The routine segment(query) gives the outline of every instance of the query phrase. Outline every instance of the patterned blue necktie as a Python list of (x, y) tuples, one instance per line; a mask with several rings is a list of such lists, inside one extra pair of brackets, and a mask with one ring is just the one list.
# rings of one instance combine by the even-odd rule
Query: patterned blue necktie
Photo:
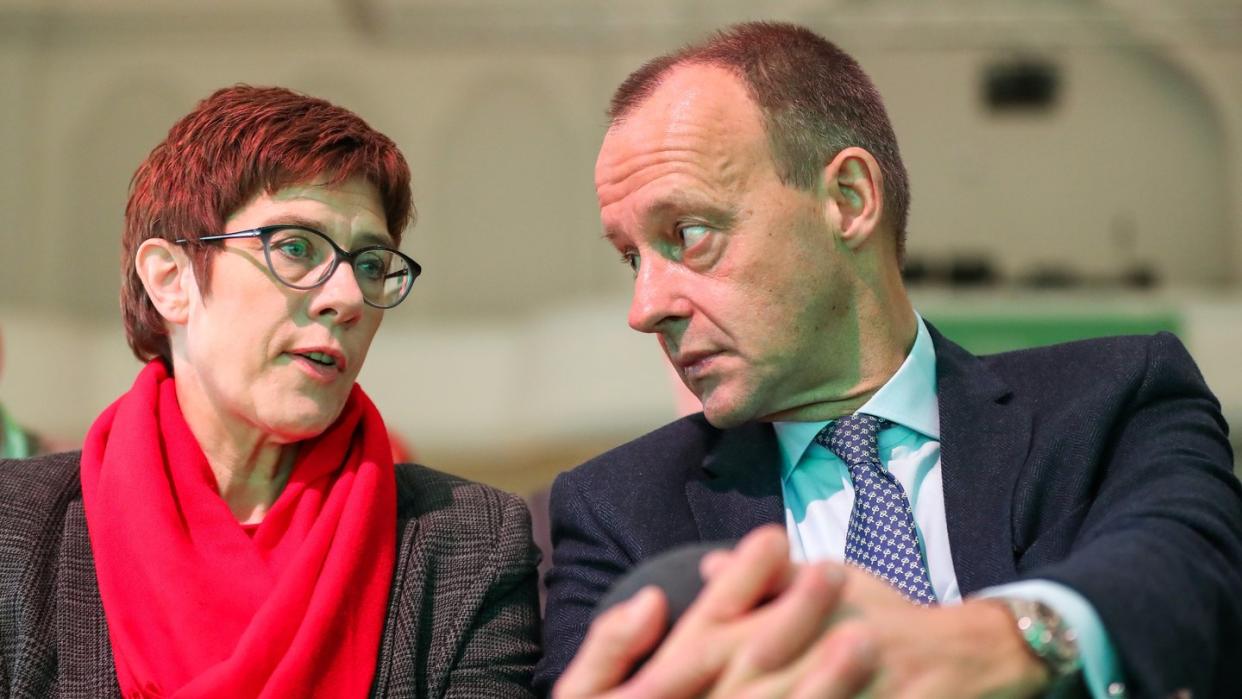
[(917, 603), (929, 605), (937, 602), (917, 538), (911, 505), (901, 485), (878, 459), (877, 434), (885, 420), (859, 413), (839, 419), (827, 426), (816, 435), (815, 441), (840, 458), (848, 467), (854, 486), (855, 498), (846, 538), (846, 560), (884, 579), (906, 596)]

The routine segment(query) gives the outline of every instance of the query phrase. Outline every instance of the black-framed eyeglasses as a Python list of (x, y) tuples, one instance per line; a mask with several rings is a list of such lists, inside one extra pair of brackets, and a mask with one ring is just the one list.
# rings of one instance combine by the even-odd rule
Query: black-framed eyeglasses
[[(420, 265), (407, 255), (383, 245), (369, 245), (350, 252), (343, 249), (334, 241), (322, 232), (299, 225), (277, 224), (237, 232), (199, 237), (198, 242), (208, 242), (232, 239), (259, 238), (262, 244), (265, 260), (274, 277), (284, 285), (299, 290), (313, 289), (327, 282), (343, 260), (349, 262), (366, 304), (378, 308), (392, 308), (403, 301), (422, 270)], [(188, 244), (195, 241), (177, 239), (176, 244)]]

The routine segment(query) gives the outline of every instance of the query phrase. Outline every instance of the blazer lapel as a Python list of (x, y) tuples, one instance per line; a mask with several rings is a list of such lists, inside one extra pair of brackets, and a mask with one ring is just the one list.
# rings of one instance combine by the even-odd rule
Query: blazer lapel
[[(419, 647), (422, 634), (410, 631), (420, 628), (420, 619), (432, 616), (423, 595), (424, 586), (410, 581), (426, 581), (432, 573), (426, 569), (426, 560), (421, 556), (416, 560), (411, 561), (411, 551), (415, 550), (414, 541), (420, 529), (416, 513), (399, 511), (397, 525), (397, 553), (377, 663), (377, 667), (370, 697), (414, 694), (418, 688), (408, 685), (408, 673), (393, 676), (395, 667), (413, 667), (420, 654), (427, 651)], [(430, 684), (442, 678), (419, 678)]]
[(963, 595), (1016, 578), (1014, 558), (1013, 501), (1016, 482), (1030, 448), (1031, 414), (1012, 399), (1012, 392), (982, 361), (942, 336), (929, 324), (937, 359), (937, 390), (941, 423), (941, 462), (947, 526), (956, 576)]
[(82, 501), (78, 498), (68, 503), (58, 564), (55, 614), (58, 673), (58, 695), (68, 697), (121, 697), (106, 620), (96, 577), (92, 551)]
[(733, 540), (764, 524), (784, 522), (784, 509), (780, 486), (780, 471), (779, 450), (772, 427), (765, 423), (753, 423), (737, 428), (718, 432), (714, 443), (709, 444), (701, 466), (692, 466), (692, 473), (685, 486), (687, 499), (702, 541)]

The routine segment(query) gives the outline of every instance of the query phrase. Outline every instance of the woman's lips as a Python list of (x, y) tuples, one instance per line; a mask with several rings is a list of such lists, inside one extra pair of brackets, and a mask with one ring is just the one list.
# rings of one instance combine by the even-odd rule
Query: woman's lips
[(329, 383), (342, 376), (342, 370), (338, 366), (320, 363), (300, 353), (289, 353), (288, 356), (292, 358), (292, 363), (304, 373), (314, 380), (321, 383)]

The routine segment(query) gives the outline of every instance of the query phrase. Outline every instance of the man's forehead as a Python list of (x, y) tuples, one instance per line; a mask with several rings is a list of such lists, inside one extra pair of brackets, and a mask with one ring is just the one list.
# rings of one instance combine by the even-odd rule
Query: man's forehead
[(610, 198), (609, 191), (639, 173), (653, 168), (678, 167), (678, 161), (692, 161), (704, 167), (720, 167), (727, 161), (736, 165), (740, 159), (767, 158), (767, 143), (761, 115), (742, 82), (727, 69), (712, 65), (696, 64), (673, 68), (648, 98), (636, 106), (606, 133), (596, 164), (596, 187), (602, 203)]
[(742, 81), (728, 69), (719, 66), (706, 64), (690, 64), (670, 69), (649, 96), (631, 108), (608, 132), (604, 141), (647, 140), (656, 135), (677, 133), (718, 124), (724, 121), (735, 122), (749, 121), (746, 117), (760, 117), (759, 113)]

